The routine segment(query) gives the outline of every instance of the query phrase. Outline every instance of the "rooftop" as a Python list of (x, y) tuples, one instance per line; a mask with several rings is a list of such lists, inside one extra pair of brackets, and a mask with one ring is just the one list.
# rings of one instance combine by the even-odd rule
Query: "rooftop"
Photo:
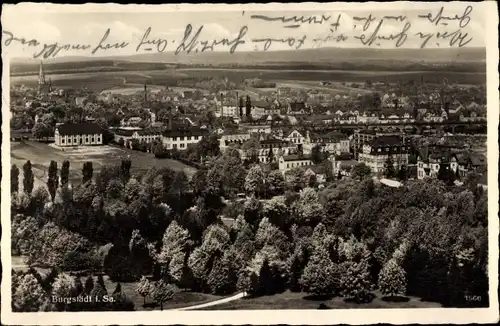
[(56, 127), (60, 135), (81, 135), (102, 134), (102, 128), (98, 124), (94, 123), (71, 123), (67, 124), (62, 124)]
[(311, 159), (309, 155), (303, 155), (301, 156), (297, 154), (293, 154), (291, 155), (283, 156), (284, 161), (304, 161), (309, 160)]

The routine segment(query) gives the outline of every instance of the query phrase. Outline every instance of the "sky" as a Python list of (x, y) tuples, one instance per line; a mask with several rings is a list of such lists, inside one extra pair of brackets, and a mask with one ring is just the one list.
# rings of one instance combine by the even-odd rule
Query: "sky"
[[(212, 6), (208, 5), (187, 5), (169, 6), (77, 5), (22, 4), (5, 6), (2, 12), (3, 37), (2, 52), (9, 57), (29, 57), (43, 49), (43, 44), (79, 44), (92, 46), (89, 51), (60, 51), (56, 56), (77, 55), (90, 55), (91, 50), (99, 44), (107, 29), (111, 30), (105, 43), (128, 42), (128, 47), (96, 52), (96, 56), (127, 55), (138, 53), (151, 53), (142, 49), (136, 50), (147, 29), (151, 28), (149, 39), (166, 39), (167, 44), (164, 50), (173, 52), (182, 41), (187, 24), (193, 25), (192, 35), (203, 25), (199, 39), (207, 41), (236, 38), (242, 27), (247, 26), (248, 30), (242, 39), (246, 43), (238, 45), (237, 51), (263, 51), (264, 43), (253, 43), (252, 39), (292, 39), (291, 43), (273, 41), (268, 50), (294, 50), (305, 35), (301, 49), (329, 46), (353, 48), (368, 47), (355, 37), (364, 34), (367, 40), (384, 16), (406, 16), (405, 20), (384, 19), (377, 35), (387, 36), (400, 33), (408, 22), (412, 25), (407, 31), (408, 38), (400, 48), (419, 48), (423, 40), (416, 33), (433, 34), (426, 47), (450, 47), (451, 37), (446, 40), (436, 40), (436, 33), (452, 33), (458, 30), (470, 41), (466, 46), (485, 46), (487, 7), (482, 3), (409, 3), (402, 2), (397, 4), (389, 3), (343, 4), (239, 5)], [(321, 24), (303, 23), (296, 28), (285, 28), (292, 23), (251, 19), (252, 15), (264, 15), (270, 17), (315, 17), (318, 22), (322, 16), (331, 18)], [(443, 6), (442, 16), (461, 18), (467, 11), (470, 4), (468, 25), (461, 29), (459, 20), (441, 20), (444, 24), (435, 25), (426, 18), (416, 17), (431, 13), (434, 18)], [(11, 35), (17, 38), (36, 39), (41, 45), (32, 47), (13, 41), (6, 48), (4, 40)], [(394, 48), (396, 41), (379, 41), (373, 43), (370, 47), (383, 48)], [(363, 21), (356, 21), (354, 17), (367, 17), (371, 14), (374, 19), (364, 32)], [(339, 25), (334, 33), (329, 30), (340, 15)], [(229, 46), (214, 46), (214, 51), (229, 51)], [(342, 42), (335, 42), (340, 34), (346, 36)]]

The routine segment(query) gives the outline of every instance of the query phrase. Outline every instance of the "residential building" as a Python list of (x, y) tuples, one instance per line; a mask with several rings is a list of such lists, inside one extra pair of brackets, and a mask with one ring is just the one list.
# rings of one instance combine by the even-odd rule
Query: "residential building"
[(301, 145), (305, 143), (306, 142), (306, 138), (307, 132), (304, 130), (294, 129), (290, 129), (292, 130), (287, 133), (285, 133), (285, 135), (284, 139), (285, 139), (293, 143), (294, 144)]
[(425, 147), (419, 150), (417, 157), (417, 179), (423, 179), (429, 177), (433, 178), (437, 178), (439, 170), (442, 164), (447, 169), (449, 169), (455, 173), (457, 173), (458, 167), (458, 162), (457, 155), (451, 152), (449, 148), (438, 146), (433, 147)]
[(457, 155), (458, 159), (459, 176), (463, 177), (468, 173), (472, 171), (481, 173), (486, 170), (487, 164), (487, 160), (486, 156), (480, 153), (465, 153), (467, 154)]
[(280, 107), (274, 103), (273, 102), (261, 101), (256, 101), (251, 104), (253, 104), (253, 108), (251, 114), (254, 119), (260, 119), (260, 118), (265, 116), (266, 117), (270, 115), (279, 115), (280, 113)]
[(126, 143), (127, 141), (131, 141), (135, 139), (140, 142), (144, 142), (149, 143), (155, 140), (161, 139), (162, 135), (161, 131), (158, 129), (150, 129), (142, 130), (141, 128), (127, 127), (121, 127), (114, 130), (114, 138), (115, 142), (119, 143), (121, 138)]
[(293, 154), (291, 155), (284, 155), (280, 157), (278, 161), (279, 165), (279, 170), (283, 173), (285, 173), (290, 170), (295, 168), (309, 166), (313, 165), (313, 163), (309, 155), (303, 155)]
[(251, 138), (251, 137), (250, 133), (244, 132), (227, 132), (227, 133), (223, 131), (221, 138), (220, 136), (219, 145), (221, 150), (225, 149), (227, 147), (232, 144), (237, 144), (241, 145), (242, 144)]
[(399, 170), (402, 165), (407, 165), (408, 163), (409, 143), (403, 138), (397, 135), (390, 135), (388, 136), (379, 136), (368, 143), (363, 145), (358, 155), (358, 161), (364, 163), (371, 168), (372, 172), (377, 173), (384, 172), (386, 169), (386, 165), (389, 158), (391, 155), (395, 171)]
[(206, 130), (198, 127), (179, 126), (175, 128), (165, 130), (162, 135), (162, 142), (167, 149), (174, 149), (183, 150), (187, 149), (188, 145), (198, 143), (203, 137), (207, 135)]
[(101, 128), (98, 124), (94, 123), (72, 123), (70, 124), (63, 124), (56, 126), (54, 137), (55, 145), (62, 147), (78, 146), (103, 145), (103, 133)]
[(311, 134), (307, 132), (306, 135), (306, 140), (304, 146), (304, 153), (310, 153), (313, 147), (319, 145), (322, 151), (331, 153), (335, 153), (350, 152), (350, 141), (348, 137), (344, 134), (340, 132), (331, 132), (322, 134), (314, 133)]

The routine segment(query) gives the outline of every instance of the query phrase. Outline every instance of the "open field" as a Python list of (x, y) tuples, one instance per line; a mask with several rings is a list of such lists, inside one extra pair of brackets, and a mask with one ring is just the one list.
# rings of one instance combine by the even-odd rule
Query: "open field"
[(306, 293), (298, 293), (288, 291), (270, 296), (265, 296), (253, 298), (245, 298), (207, 308), (202, 310), (257, 310), (280, 309), (317, 309), (321, 302), (331, 309), (347, 309), (352, 308), (356, 309), (365, 308), (383, 308), (387, 309), (392, 308), (440, 308), (441, 304), (430, 302), (426, 302), (414, 297), (409, 297), (407, 302), (391, 302), (382, 300), (382, 295), (376, 291), (374, 292), (375, 298), (370, 303), (362, 304), (351, 302), (346, 302), (343, 298), (337, 297), (329, 299), (319, 300), (310, 299)]
[(93, 161), (94, 176), (98, 173), (103, 166), (108, 165), (116, 165), (120, 164), (122, 158), (129, 158), (133, 161), (131, 170), (132, 174), (145, 171), (153, 166), (158, 168), (167, 167), (177, 171), (182, 170), (190, 177), (195, 173), (195, 169), (175, 160), (167, 159), (157, 159), (151, 154), (113, 146), (102, 146), (58, 149), (53, 147), (48, 144), (31, 141), (25, 141), (21, 142), (11, 143), (11, 164), (16, 164), (21, 171), (20, 176), (20, 188), (22, 188), (22, 167), (28, 159), (31, 161), (35, 178), (35, 187), (44, 186), (47, 178), (47, 172), (50, 161), (56, 160), (60, 169), (64, 160), (70, 160), (70, 182), (81, 183), (83, 163), (89, 161)]
[[(113, 89), (118, 86), (125, 87), (129, 84), (136, 86), (145, 84), (163, 86), (176, 86), (178, 81), (185, 80), (195, 81), (211, 77), (227, 78), (231, 81), (239, 83), (246, 78), (260, 78), (267, 81), (282, 82), (290, 81), (301, 82), (318, 82), (323, 81), (352, 83), (353, 82), (363, 83), (368, 79), (375, 81), (386, 81), (390, 83), (424, 79), (424, 81), (432, 83), (441, 82), (446, 77), (450, 83), (473, 85), (484, 84), (486, 79), (486, 72), (420, 71), (374, 71), (334, 70), (282, 70), (260, 69), (237, 69), (183, 68), (174, 70), (170, 69), (138, 72), (104, 72), (61, 74), (49, 75), (55, 88), (85, 87), (98, 91)], [(37, 84), (38, 75), (10, 77), (13, 84), (23, 84), (33, 87)]]

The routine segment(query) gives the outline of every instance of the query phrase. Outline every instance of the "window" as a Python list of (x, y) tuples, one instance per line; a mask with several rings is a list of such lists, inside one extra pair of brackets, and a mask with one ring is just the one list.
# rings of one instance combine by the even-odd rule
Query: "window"
[(173, 148), (176, 149), (177, 148), (177, 144), (173, 144)]
[(287, 168), (289, 168), (290, 167), (288, 163), (287, 164)]
[(63, 137), (61, 140), (61, 144), (64, 144), (65, 143), (65, 139)]
[(180, 148), (184, 148), (185, 146), (184, 142), (183, 144), (182, 142), (180, 145)]
[(89, 138), (87, 135), (85, 138), (85, 142), (88, 143), (89, 142)]
[(180, 136), (182, 137), (179, 137), (179, 140), (183, 141), (184, 140), (184, 136)]
[(95, 141), (95, 136), (92, 136), (91, 138), (91, 142), (94, 143)]

